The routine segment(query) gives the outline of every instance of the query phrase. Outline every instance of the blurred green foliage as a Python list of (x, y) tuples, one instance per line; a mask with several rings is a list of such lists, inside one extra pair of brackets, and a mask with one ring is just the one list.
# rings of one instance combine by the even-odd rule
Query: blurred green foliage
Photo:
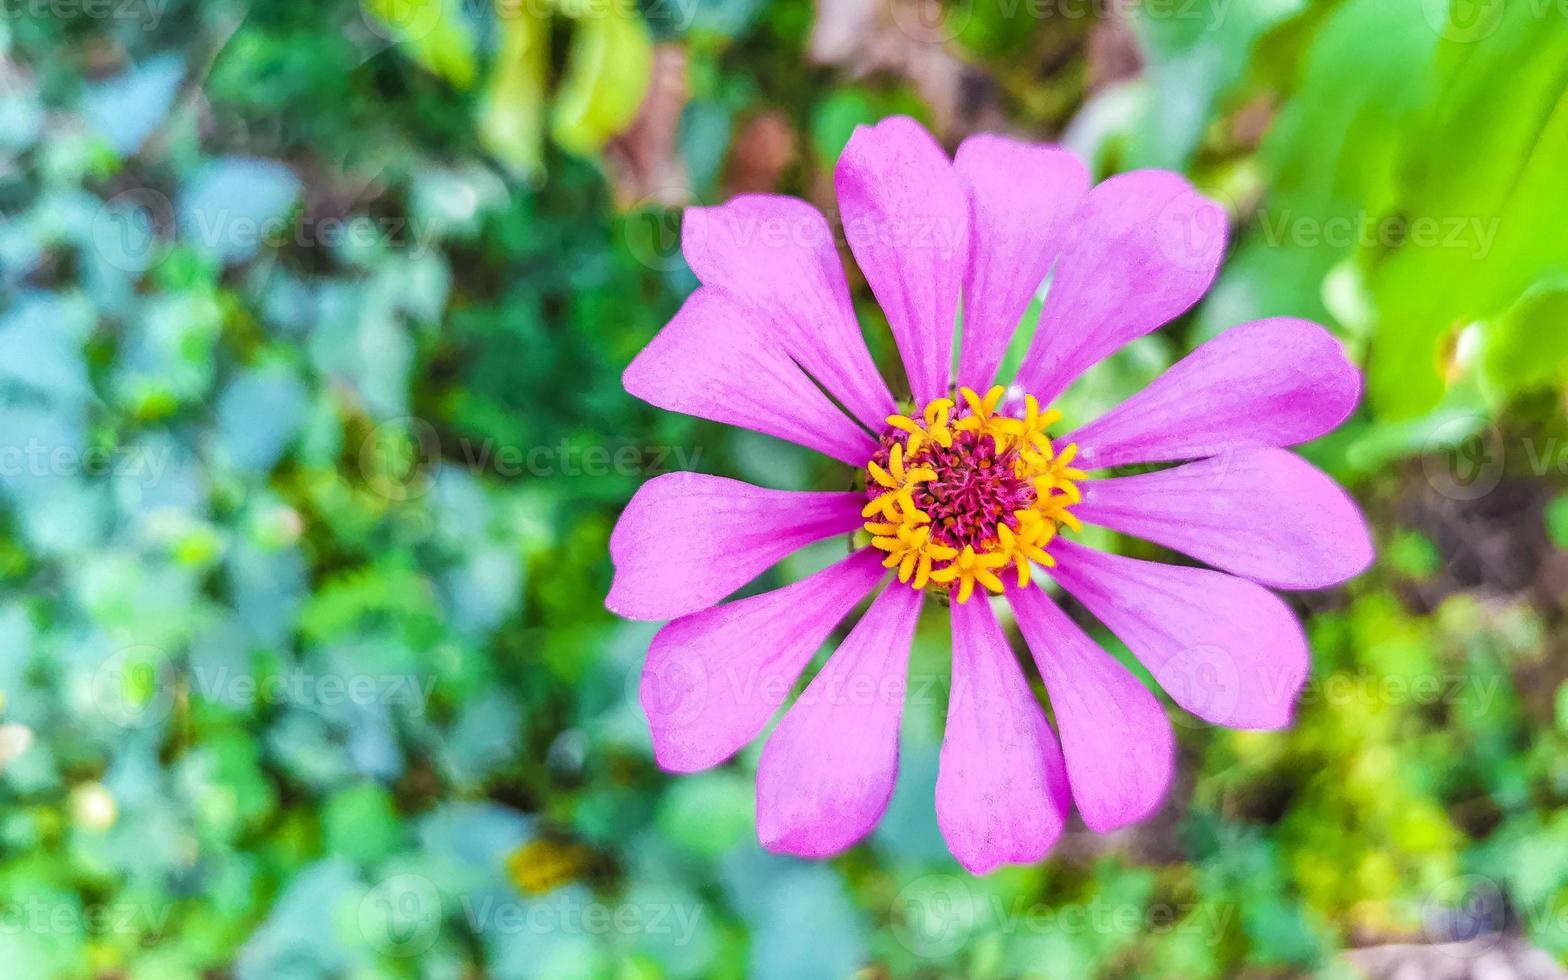
[[(44, 0), (0, 21), (0, 967), (7, 976), (129, 978), (833, 976), (1354, 975), (1357, 948), (1459, 940), (1568, 958), (1568, 654), (1561, 637), (1568, 583), (1568, 19), (1555, 4), (1425, 0), (1146, 0), (1140, 5), (973, 0), (933, 17), (897, 0), (816, 11), (801, 0), (545, 4), (133, 0), (107, 8)], [(652, 473), (695, 468), (785, 488), (836, 487), (843, 475), (791, 445), (652, 410), (622, 393), (618, 375), (694, 284), (680, 260), (661, 165), (699, 202), (761, 184), (819, 201), (853, 126), (899, 111), (930, 121), (950, 143), (978, 124), (1067, 141), (1103, 174), (1145, 165), (1182, 169), (1232, 210), (1234, 249), (1214, 293), (1189, 317), (1094, 369), (1064, 401), (1082, 419), (1127, 396), (1200, 340), (1249, 317), (1299, 314), (1329, 323), (1368, 369), (1369, 403), (1347, 428), (1306, 451), (1354, 489), (1373, 521), (1383, 560), (1343, 591), (1298, 597), (1317, 657), (1294, 730), (1280, 734), (1208, 730), (1179, 715), (1180, 775), (1167, 806), (1144, 826), (1104, 839), (1077, 829), (1047, 864), (968, 879), (947, 856), (931, 814), (948, 647), (938, 613), (921, 624), (897, 796), (873, 838), (841, 859), (815, 865), (766, 855), (754, 840), (752, 750), (712, 773), (672, 778), (654, 767), (635, 691), (651, 627), (608, 616), (606, 541), (621, 504)], [(682, 100), (656, 139), (659, 52), (679, 54)], [(895, 378), (896, 360), (868, 294), (856, 298), (879, 362)], [(758, 587), (820, 567), (841, 543), (793, 555)], [(847, 60), (822, 53), (831, 32), (850, 33)]]

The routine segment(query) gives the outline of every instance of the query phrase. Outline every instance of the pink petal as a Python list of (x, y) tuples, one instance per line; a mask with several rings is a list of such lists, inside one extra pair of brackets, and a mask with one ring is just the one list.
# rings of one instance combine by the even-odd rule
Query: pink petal
[(1002, 863), (1031, 863), (1044, 858), (1062, 832), (1068, 810), (1069, 788), (1058, 743), (985, 599), (952, 605), (953, 672), (946, 731), (940, 755), (935, 805), (939, 827), (955, 859), (972, 873), (984, 875)]
[(1236, 326), (1203, 344), (1138, 393), (1067, 439), (1080, 445), (1079, 466), (1090, 469), (1138, 463), (1195, 459), (1246, 446), (1289, 446), (1313, 439), (1335, 429), (1353, 411), (1362, 391), (1360, 373), (1348, 360), (1340, 343), (1321, 326), (1301, 319), (1275, 318)]
[(718, 292), (703, 287), (692, 294), (669, 323), (628, 366), (622, 378), (625, 390), (657, 407), (783, 437), (859, 468), (876, 450), (873, 439), (833, 405), (777, 342), (767, 339), (750, 311)]
[(1074, 220), (1076, 234), (1057, 263), (1036, 334), (1018, 375), (1019, 387), (1048, 404), (1083, 372), (1127, 343), (1150, 332), (1186, 311), (1202, 297), (1213, 280), (1223, 254), (1227, 235), (1227, 218), (1222, 207), (1198, 193), (1178, 174), (1150, 170), (1113, 176), (1092, 189)]
[(890, 117), (871, 127), (857, 127), (840, 157), (835, 174), (835, 185), (846, 237), (860, 267), (888, 319), (907, 371), (914, 400), (921, 403), (947, 395), (959, 297), (968, 258), (970, 236), (968, 204), (962, 183), (942, 148), (918, 123), (906, 117)]
[(832, 535), (851, 533), (864, 522), (860, 512), (865, 496), (846, 492), (808, 493), (763, 489), (739, 481), (682, 471), (663, 475), (644, 483), (624, 509), (611, 536), (608, 550), (616, 570), (606, 605), (615, 614), (632, 619), (665, 620), (711, 606), (799, 548)]
[(1178, 705), (1207, 722), (1232, 728), (1271, 729), (1290, 725), (1294, 702), (1310, 668), (1307, 644), (1299, 623), (1283, 601), (1257, 584), (1219, 572), (1108, 555), (1059, 538), (1050, 548), (1058, 563), (1049, 573), (1122, 640)]
[(895, 403), (870, 354), (856, 320), (842, 266), (831, 229), (820, 211), (804, 201), (783, 196), (741, 195), (722, 206), (686, 209), (683, 220), (682, 245), (685, 258), (699, 280), (710, 289), (721, 291), (746, 308), (811, 375), (865, 425), (878, 433), (884, 429), (886, 417), (896, 411)]
[(982, 392), (990, 387), (1016, 329), (1072, 231), (1072, 221), (1090, 184), (1087, 170), (1073, 154), (1060, 148), (1017, 141), (1003, 136), (984, 134), (966, 138), (956, 154), (955, 167), (965, 183), (971, 214), (971, 247), (964, 289), (963, 325), (958, 382)]
[(1083, 482), (1084, 499), (1073, 511), (1082, 520), (1166, 546), (1234, 574), (1278, 588), (1313, 589), (1337, 585), (1365, 571), (1374, 557), (1368, 528), (1355, 502), (1328, 476), (1290, 452), (1277, 449), (1242, 449), (1209, 459), (1138, 476)]
[(885, 589), (768, 738), (756, 775), (758, 836), (768, 850), (811, 858), (824, 857), (846, 849), (870, 832), (884, 812), (893, 792), (898, 765), (899, 728), (905, 692), (908, 656), (921, 605), (922, 593), (896, 582)]
[(1159, 806), (1170, 783), (1174, 762), (1174, 739), (1170, 723), (1154, 695), (1126, 668), (1100, 648), (1037, 587), (1008, 591), (1018, 622), (1045, 683), (1061, 737), (1068, 779), (1079, 811), (1089, 828), (1104, 833), (1143, 819)]
[(640, 689), (641, 702), (648, 717), (657, 763), (667, 770), (689, 773), (722, 763), (760, 733), (833, 629), (885, 576), (880, 552), (867, 548), (793, 585), (685, 616), (664, 626), (655, 636), (648, 653)]

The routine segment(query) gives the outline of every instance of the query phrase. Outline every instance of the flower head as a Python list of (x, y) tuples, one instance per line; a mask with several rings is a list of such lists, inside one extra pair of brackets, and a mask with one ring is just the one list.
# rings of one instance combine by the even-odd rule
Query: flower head
[[(616, 574), (607, 605), (628, 618), (672, 620), (653, 638), (641, 686), (659, 764), (685, 772), (720, 764), (765, 729), (819, 649), (867, 597), (871, 603), (769, 737), (758, 770), (758, 834), (769, 849), (806, 856), (835, 854), (872, 830), (893, 792), (909, 648), (927, 596), (951, 608), (952, 680), (936, 796), (937, 820), (955, 857), (973, 872), (1043, 858), (1063, 830), (1071, 803), (1096, 832), (1145, 818), (1162, 800), (1174, 765), (1170, 721), (1154, 694), (1092, 640), (1047, 594), (1053, 582), (1121, 639), (1178, 707), (1214, 724), (1250, 729), (1287, 726), (1309, 663), (1305, 638), (1289, 607), (1265, 588), (1323, 588), (1351, 578), (1371, 562), (1371, 544), (1357, 507), (1330, 479), (1282, 448), (1327, 434), (1355, 408), (1361, 378), (1327, 330), (1302, 320), (1274, 319), (1237, 326), (1203, 345), (1116, 409), (1068, 434), (1050, 403), (1086, 368), (1190, 308), (1209, 287), (1225, 247), (1225, 214), (1175, 174), (1141, 170), (1090, 186), (1084, 166), (1066, 151), (988, 135), (965, 140), (954, 161), (913, 121), (897, 117), (855, 132), (835, 176), (847, 242), (887, 317), (906, 371), (908, 401), (897, 402), (865, 348), (827, 221), (801, 200), (756, 195), (686, 212), (682, 250), (702, 285), (625, 372), (626, 390), (658, 406), (790, 439), (847, 464), (860, 490), (822, 493), (783, 492), (686, 472), (649, 480), (628, 505), (609, 543)], [(726, 597), (799, 547), (837, 534), (864, 543), (842, 561), (784, 588), (724, 603)], [(1105, 554), (1071, 539), (1091, 523), (1182, 552), (1209, 568), (1168, 565)], [(1046, 719), (991, 604), (1003, 596), (1046, 687), (1061, 739)], [(996, 378), (1014, 330), (1048, 276), (1046, 304), (1015, 379)], [(1117, 466), (1171, 464), (1136, 476), (1106, 475)], [(962, 339), (953, 376), (955, 326), (962, 298)]]
[(951, 399), (938, 399), (922, 413), (926, 426), (904, 415), (889, 416), (878, 454), (867, 463), (867, 525), (874, 547), (889, 552), (888, 567), (900, 562), (899, 580), (920, 589), (936, 587), (942, 596), (968, 602), (977, 582), (998, 595), (1004, 590), (998, 569), (1015, 566), (1019, 588), (1029, 584), (1032, 562), (1049, 566), (1055, 562), (1044, 549), (1061, 523), (1077, 523), (1068, 510), (1082, 498), (1074, 482), (1086, 475), (1066, 465), (1076, 452), (1071, 444), (1059, 454), (1044, 431), (1060, 413), (1041, 415), (1031, 395), (1024, 419), (996, 414), (1004, 389), (997, 385), (982, 398), (967, 386), (959, 390), (965, 405), (955, 417)]

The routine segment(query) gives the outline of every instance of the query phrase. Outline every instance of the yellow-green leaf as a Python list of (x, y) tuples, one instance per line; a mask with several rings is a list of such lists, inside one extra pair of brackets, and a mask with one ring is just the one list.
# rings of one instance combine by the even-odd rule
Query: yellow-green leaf
[(651, 33), (640, 17), (622, 9), (621, 5), (590, 5), (563, 3), (560, 10), (576, 20), (564, 79), (557, 94), (552, 129), (554, 140), (565, 150), (586, 155), (595, 153), (612, 137), (626, 128), (635, 116), (650, 84), (653, 52)]
[(1537, 287), (1485, 329), (1482, 362), (1482, 376), (1489, 388), (1505, 395), (1556, 384), (1568, 378), (1568, 280), (1557, 280)]
[(461, 5), (438, 0), (364, 0), (364, 9), (379, 25), (379, 31), (389, 38), (408, 48), (410, 55), (423, 67), (460, 89), (471, 88), (477, 76), (475, 46), (471, 31), (461, 16)]
[[(1568, 273), (1568, 195), (1561, 176), (1568, 157), (1568, 25), (1551, 17), (1544, 23), (1523, 5), (1502, 7), (1484, 37), (1455, 31), (1439, 52), (1437, 87), (1426, 124), (1411, 128), (1405, 140), (1396, 215), (1407, 230), (1406, 240), (1386, 255), (1369, 249), (1369, 279), (1379, 312), (1369, 371), (1369, 397), (1380, 416), (1405, 419), (1429, 410), (1442, 396), (1447, 371), (1440, 354), (1458, 328), (1496, 316), (1536, 282)], [(1509, 78), (1506, 92), (1498, 89), (1499, 77)]]
[(502, 27), (500, 50), (489, 79), (478, 123), (481, 141), (498, 159), (515, 173), (530, 177), (538, 175), (543, 164), (544, 109), (546, 98), (549, 20), (523, 5), (511, 5), (502, 12), (498, 3)]

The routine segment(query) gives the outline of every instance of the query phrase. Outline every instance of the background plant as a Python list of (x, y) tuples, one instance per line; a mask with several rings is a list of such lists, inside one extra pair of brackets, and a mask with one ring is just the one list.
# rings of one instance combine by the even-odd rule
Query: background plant
[[(36, 0), (0, 16), (0, 964), (25, 977), (844, 976), (1336, 975), (1430, 958), (1448, 967), (1568, 957), (1568, 670), (1562, 629), (1568, 584), (1568, 189), (1568, 15), (1556, 4), (1427, 0), (1191, 0), (809, 4), (791, 0), (532, 4)], [(854, 126), (897, 111), (915, 114), (951, 142), (978, 128), (1066, 141), (1104, 174), (1148, 165), (1180, 169), (1230, 209), (1234, 247), (1215, 292), (1189, 317), (1098, 367), (1067, 399), (1079, 419), (1127, 396), (1201, 339), (1252, 316), (1305, 315), (1330, 325), (1368, 369), (1368, 403), (1350, 426), (1307, 451), (1354, 490), (1374, 521), (1381, 562), (1342, 591), (1301, 597), (1317, 660), (1293, 731), (1251, 735), (1180, 724), (1180, 784), (1150, 823), (1107, 839), (1071, 831), (1050, 863), (970, 880), (946, 856), (930, 808), (946, 679), (944, 623), (931, 615), (914, 651), (899, 794), (871, 841), (832, 863), (806, 864), (767, 855), (755, 844), (750, 753), (716, 772), (675, 779), (656, 770), (634, 692), (650, 629), (606, 614), (608, 529), (636, 485), (661, 470), (699, 468), (793, 489), (834, 481), (793, 446), (648, 409), (622, 393), (618, 374), (695, 284), (678, 256), (678, 206), (756, 190), (802, 194), (831, 210), (831, 167)], [(780, 580), (832, 559), (832, 545), (792, 557)], [(897, 375), (885, 332), (869, 328), (880, 364)], [(862, 322), (881, 317), (857, 282)]]

